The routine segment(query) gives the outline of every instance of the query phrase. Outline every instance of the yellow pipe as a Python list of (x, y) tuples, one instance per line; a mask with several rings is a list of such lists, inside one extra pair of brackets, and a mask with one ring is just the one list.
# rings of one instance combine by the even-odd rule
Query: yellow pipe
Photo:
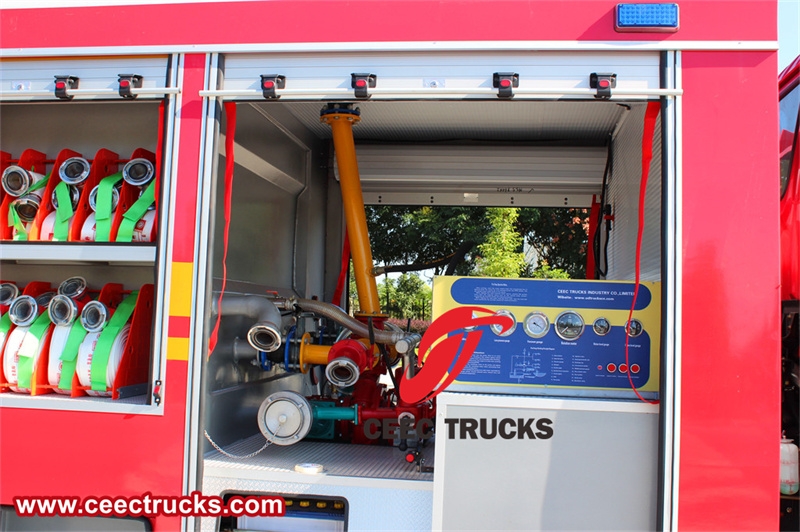
[(321, 120), (331, 126), (339, 173), (343, 205), (350, 244), (360, 308), (362, 314), (380, 314), (380, 306), (377, 286), (373, 273), (373, 264), (361, 186), (352, 131), (352, 126), (360, 120), (358, 115), (344, 110), (340, 112), (322, 115)]
[(299, 349), (299, 365), (302, 373), (306, 373), (308, 369), (306, 365), (327, 365), (329, 352), (332, 346), (329, 346), (313, 344), (309, 333), (305, 333), (302, 337)]

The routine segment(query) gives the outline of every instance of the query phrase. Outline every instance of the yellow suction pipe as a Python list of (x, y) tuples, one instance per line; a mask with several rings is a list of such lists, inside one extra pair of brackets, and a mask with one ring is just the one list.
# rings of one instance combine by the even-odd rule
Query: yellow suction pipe
[(360, 121), (358, 110), (341, 105), (322, 110), (321, 121), (331, 126), (338, 167), (343, 204), (354, 269), (361, 314), (372, 315), (381, 315), (377, 286), (373, 273), (373, 263), (359, 174), (352, 130), (352, 126)]

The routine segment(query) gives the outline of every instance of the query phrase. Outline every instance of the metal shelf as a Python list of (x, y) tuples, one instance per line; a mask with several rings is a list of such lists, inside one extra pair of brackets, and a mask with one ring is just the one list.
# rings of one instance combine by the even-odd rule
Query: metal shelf
[(55, 243), (13, 242), (5, 241), (0, 244), (0, 260), (7, 261), (47, 263), (73, 263), (77, 262), (123, 264), (150, 265), (155, 264), (156, 258), (156, 246), (151, 244), (75, 243), (69, 242)]
[(160, 415), (164, 412), (161, 407), (147, 404), (147, 395), (142, 395), (116, 400), (105, 397), (91, 397), (87, 396), (73, 398), (68, 396), (55, 394), (48, 394), (37, 396), (9, 392), (0, 394), (0, 408), (18, 408), (40, 410), (78, 411), (91, 412), (133, 414)]

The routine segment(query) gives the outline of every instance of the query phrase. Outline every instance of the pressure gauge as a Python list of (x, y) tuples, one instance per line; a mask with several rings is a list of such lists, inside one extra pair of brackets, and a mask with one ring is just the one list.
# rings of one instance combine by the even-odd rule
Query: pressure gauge
[(564, 311), (557, 316), (555, 323), (555, 329), (558, 336), (565, 340), (570, 341), (576, 340), (583, 333), (584, 327), (584, 320), (576, 311)]
[(631, 319), (626, 329), (627, 332), (630, 337), (637, 337), (641, 335), (643, 331), (643, 326), (641, 322), (636, 319)]
[(550, 326), (549, 318), (541, 312), (532, 312), (527, 315), (523, 323), (526, 334), (533, 338), (540, 338), (546, 335)]
[(503, 309), (496, 311), (494, 316), (506, 316), (510, 317), (513, 321), (513, 325), (509, 329), (504, 332), (501, 332), (503, 328), (501, 325), (493, 324), (489, 327), (496, 335), (504, 337), (509, 336), (515, 331), (516, 327), (516, 319), (514, 315), (510, 311)]
[(593, 331), (599, 336), (604, 336), (610, 332), (611, 326), (608, 320), (604, 317), (600, 317), (595, 320), (593, 324)]

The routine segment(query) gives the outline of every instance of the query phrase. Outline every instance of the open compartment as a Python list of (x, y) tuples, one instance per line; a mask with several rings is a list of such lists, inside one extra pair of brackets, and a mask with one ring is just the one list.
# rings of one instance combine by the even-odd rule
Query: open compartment
[[(658, 86), (659, 63), (657, 54), (618, 55), (619, 69), (631, 75), (628, 98), (598, 99), (588, 85), (598, 57), (560, 54), (506, 58), (454, 54), (446, 59), (415, 56), (385, 75), (376, 66), (378, 85), (370, 99), (355, 99), (360, 73), (370, 69), (356, 62), (361, 59), (386, 65), (398, 58), (353, 57), (326, 59), (295, 57), (260, 58), (270, 72), (287, 72), (283, 87), (274, 75), (258, 77), (255, 58), (226, 57), (221, 96), (228, 101), (217, 107), (210, 171), (212, 198), (209, 265), (206, 293), (207, 324), (201, 344), (209, 358), (203, 363), (203, 427), (213, 443), (204, 442), (206, 479), (234, 474), (238, 467), (256, 468), (270, 479), (293, 473), (296, 463), (320, 463), (329, 476), (433, 481), (434, 440), (423, 446), (390, 438), (378, 443), (364, 440), (364, 423), (346, 425), (345, 412), (333, 410), (357, 403), (360, 413), (380, 417), (386, 404), (370, 409), (350, 390), (330, 392), (322, 366), (334, 362), (329, 349), (318, 355), (318, 346), (335, 344), (340, 328), (301, 300), (332, 302), (342, 266), (346, 210), (330, 125), (321, 120), (321, 112), (335, 102), (358, 108), (358, 123), (352, 127), (364, 204), (403, 205), (584, 208), (598, 234), (596, 260), (608, 281), (633, 281), (638, 268), (640, 281), (661, 281), (662, 181), (660, 104), (646, 90)], [(328, 420), (327, 427), (314, 425), (296, 442), (270, 442), (263, 434), (270, 434), (269, 409), (289, 401), (287, 417), (301, 425), (307, 420), (294, 414), (305, 409), (313, 420)], [(274, 301), (278, 311), (270, 342), (281, 345), (271, 353), (250, 346), (254, 325), (263, 320), (265, 301)], [(513, 98), (500, 98), (492, 83), (490, 60), (505, 61), (496, 71), (517, 69), (521, 82)], [(639, 230), (638, 218), (644, 142), (654, 152), (648, 163), (644, 227)], [(544, 65), (525, 92), (525, 71), (514, 60)], [(641, 231), (641, 262), (636, 265), (636, 242)], [(453, 92), (436, 96), (433, 81)], [(468, 70), (468, 82), (447, 77)], [(401, 401), (393, 400), (394, 414), (402, 413)], [(235, 164), (229, 167), (225, 155), (232, 150)], [(553, 65), (558, 58), (569, 64), (560, 70)], [(205, 348), (209, 335), (215, 348), (210, 354)], [(601, 201), (610, 206), (605, 215), (599, 207)], [(392, 384), (387, 374), (378, 384)], [(657, 450), (650, 456), (655, 471)], [(620, 73), (617, 87), (626, 88)], [(332, 303), (346, 307), (345, 298)], [(312, 362), (310, 371), (301, 356)]]
[[(119, 367), (107, 389), (86, 391), (73, 371), (55, 384), (47, 355), (39, 360), (34, 373), (35, 384), (28, 396), (3, 392), (0, 402), (3, 406), (111, 411), (123, 404), (149, 405), (153, 383), (160, 378), (162, 362), (157, 352), (161, 330), (154, 287), (160, 283), (164, 264), (157, 249), (165, 239), (159, 230), (159, 218), (168, 218), (160, 207), (168, 200), (168, 171), (172, 157), (173, 121), (177, 74), (169, 56), (146, 57), (98, 58), (59, 60), (11, 60), (0, 62), (2, 79), (12, 80), (13, 91), (0, 91), (0, 134), (4, 171), (17, 167), (18, 174), (7, 178), (10, 184), (26, 183), (31, 171), (48, 177), (21, 194), (3, 191), (0, 230), (3, 279), (23, 289), (33, 282), (49, 282), (55, 291), (64, 280), (82, 277), (89, 299), (98, 300), (114, 285), (121, 295), (140, 290), (140, 299), (127, 323), (134, 327), (128, 341), (115, 345), (109, 366)], [(14, 203), (28, 194), (38, 195), (28, 219), (21, 219)], [(59, 76), (67, 70), (76, 81), (66, 81), (66, 92), (59, 91)], [(118, 301), (106, 297), (103, 301), (111, 315)], [(65, 345), (64, 328), (49, 327), (59, 332), (57, 346)], [(143, 79), (126, 82), (125, 71), (137, 73)], [(134, 97), (122, 95), (131, 86)], [(82, 303), (73, 319), (78, 322)]]

